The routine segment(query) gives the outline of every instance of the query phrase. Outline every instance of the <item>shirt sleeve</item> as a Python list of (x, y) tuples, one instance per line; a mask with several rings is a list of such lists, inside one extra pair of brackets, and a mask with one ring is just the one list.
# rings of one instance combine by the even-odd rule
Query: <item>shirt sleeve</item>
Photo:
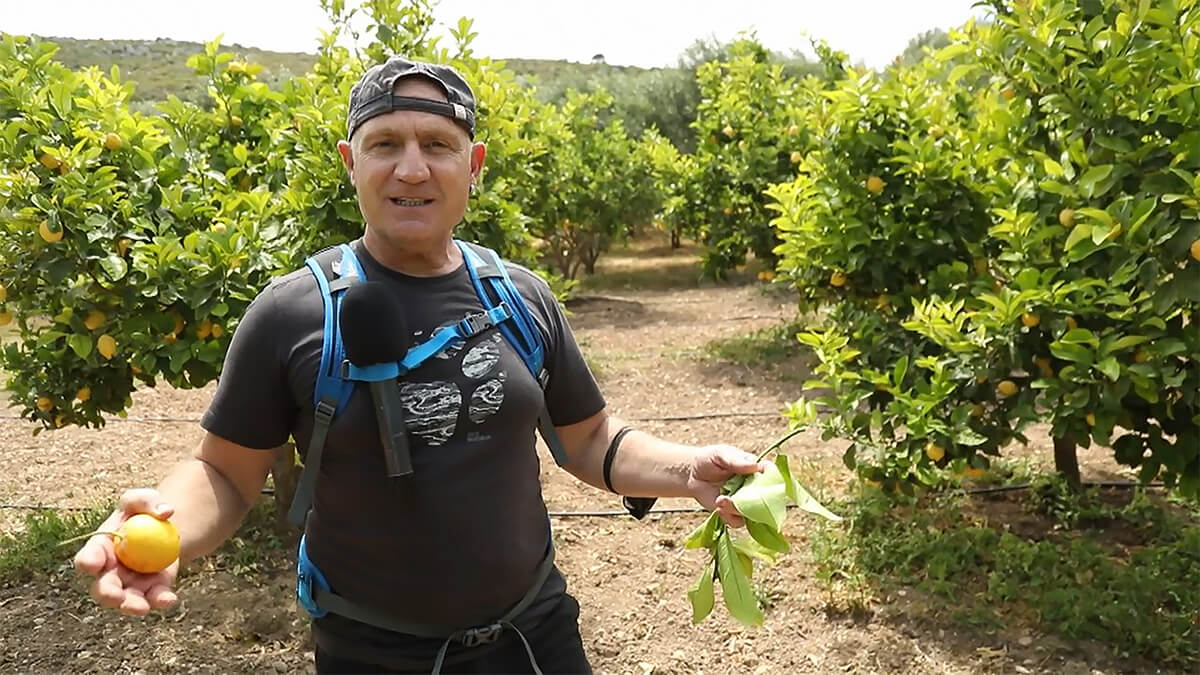
[(564, 426), (580, 422), (602, 411), (606, 406), (606, 401), (579, 347), (563, 310), (546, 282), (531, 272), (518, 266), (514, 281), (529, 290), (524, 296), (536, 298), (530, 309), (548, 336), (545, 365), (550, 375), (545, 397), (550, 416), (555, 426)]
[(233, 334), (219, 379), (216, 393), (201, 421), (202, 428), (233, 443), (256, 449), (267, 449), (279, 446), (289, 439), (297, 412), (288, 385), (287, 369), (281, 332), (285, 322), (280, 314), (275, 284), (271, 284), (252, 301)]

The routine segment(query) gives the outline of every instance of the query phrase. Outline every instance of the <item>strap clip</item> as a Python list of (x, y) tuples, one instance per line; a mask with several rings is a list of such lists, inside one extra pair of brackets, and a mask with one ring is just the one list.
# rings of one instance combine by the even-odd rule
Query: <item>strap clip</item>
[(494, 623), (490, 625), (465, 630), (460, 642), (467, 647), (474, 647), (479, 645), (493, 643), (499, 638), (503, 630), (503, 626), (499, 623)]

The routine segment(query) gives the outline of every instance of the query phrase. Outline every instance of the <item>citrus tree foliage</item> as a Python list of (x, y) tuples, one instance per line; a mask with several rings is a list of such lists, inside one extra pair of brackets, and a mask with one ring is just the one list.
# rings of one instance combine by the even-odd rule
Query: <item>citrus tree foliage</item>
[[(310, 72), (272, 87), (258, 79), (263, 68), (219, 49), (219, 37), (187, 63), (206, 86), (210, 100), (203, 107), (171, 97), (147, 115), (129, 106), (133, 84), (96, 69), (73, 71), (55, 62), (53, 44), (22, 36), (0, 35), (0, 323), (9, 324), (0, 361), (14, 405), (41, 428), (103, 424), (104, 414), (123, 414), (137, 385), (204, 386), (219, 374), (230, 336), (251, 299), (275, 276), (300, 267), (306, 254), (361, 235), (363, 222), (335, 145), (345, 134), (345, 109), (350, 89), (367, 67), (394, 54), (452, 64), (462, 72), (477, 93), (480, 123), (477, 137), (489, 150), (481, 187), (456, 235), (494, 248), (510, 259), (536, 267), (540, 262), (532, 225), (542, 225), (554, 167), (575, 162), (562, 113), (519, 86), (502, 63), (473, 56), (471, 21), (460, 20), (446, 48), (428, 34), (434, 21), (429, 3), (374, 0), (350, 10), (339, 0), (323, 0), (331, 25), (320, 37), (317, 61)], [(566, 202), (561, 218), (609, 227), (642, 200), (620, 193), (593, 197), (593, 203)], [(633, 160), (633, 149), (616, 131), (595, 144), (595, 152), (618, 151), (618, 160), (595, 156), (589, 160), (608, 189), (616, 189), (616, 163)]]
[(1068, 2), (1061, 0), (993, 3), (997, 21), (956, 32), (934, 59), (880, 75), (848, 72), (806, 122), (819, 139), (794, 180), (770, 188), (782, 240), (779, 269), (807, 303), (827, 308), (828, 326), (800, 337), (820, 356), (818, 387), (829, 389), (827, 431), (852, 440), (844, 460), (864, 478), (904, 490), (938, 480), (944, 467), (981, 469), (1032, 422), (1049, 423), (1060, 468), (1072, 472), (1075, 444), (1111, 446), (1118, 461), (1195, 496), (1200, 480), (1200, 106), (1196, 75), (1200, 5), (1187, 1)]

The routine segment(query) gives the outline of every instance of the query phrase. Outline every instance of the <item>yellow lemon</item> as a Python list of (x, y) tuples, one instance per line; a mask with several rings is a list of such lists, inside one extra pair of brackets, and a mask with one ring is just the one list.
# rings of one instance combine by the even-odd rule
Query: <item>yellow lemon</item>
[(212, 231), (218, 234), (223, 234), (227, 231), (227, 227), (225, 223), (218, 222), (212, 225)]
[(1002, 398), (1006, 398), (1016, 394), (1019, 390), (1018, 384), (1010, 380), (1004, 380), (997, 384), (996, 391), (998, 396)]
[(61, 240), (64, 235), (64, 230), (60, 226), (57, 231), (52, 229), (48, 220), (42, 220), (39, 226), (39, 234), (44, 241), (48, 243), (55, 243)]
[(1200, 262), (1200, 239), (1196, 239), (1190, 246), (1190, 254), (1193, 259)]
[(76, 396), (75, 394), (76, 399), (82, 402), (87, 402), (91, 397), (91, 389), (85, 386), (76, 391)]
[(1150, 359), (1150, 355), (1147, 351), (1143, 349), (1139, 349), (1135, 354), (1133, 359), (1135, 363), (1144, 363)]
[(1060, 211), (1058, 218), (1061, 225), (1065, 227), (1072, 227), (1075, 221), (1075, 211), (1069, 208), (1065, 208)]
[(786, 133), (789, 136), (793, 136), (797, 134), (799, 130), (798, 125), (792, 124), (787, 128)]
[(926, 446), (925, 453), (926, 455), (931, 461), (936, 462), (940, 461), (945, 455), (945, 451), (943, 447), (935, 443), (931, 442)]
[(0, 285), (0, 302), (6, 301), (7, 297), (7, 291), (6, 286)]
[(44, 166), (49, 169), (58, 169), (61, 165), (61, 160), (54, 156), (47, 153), (45, 153), (40, 156), (38, 161)]
[(124, 257), (131, 245), (132, 241), (126, 238), (121, 238), (117, 243), (117, 249), (120, 256)]
[(161, 571), (178, 559), (180, 550), (180, 539), (178, 531), (172, 523), (147, 514), (138, 514), (129, 518), (113, 535), (117, 540), (114, 545), (116, 556), (125, 567), (137, 572), (148, 574)]
[(798, 151), (793, 151), (790, 155), (789, 159), (791, 163), (795, 164), (800, 162), (804, 156)]
[(1003, 97), (1007, 100), (1011, 100), (1015, 97), (1016, 93), (1014, 89), (1010, 88), (1006, 88), (1001, 92)]
[(54, 406), (53, 401), (49, 397), (41, 396), (36, 401), (36, 408), (43, 412), (49, 412)]
[(95, 309), (89, 311), (84, 321), (85, 327), (89, 330), (95, 330), (104, 324), (106, 320), (106, 316), (102, 311)]
[(1085, 416), (1085, 420), (1089, 427), (1094, 427), (1096, 424), (1096, 418), (1094, 414), (1089, 412)]
[(107, 360), (112, 358), (115, 355), (117, 346), (115, 339), (111, 335), (103, 334), (97, 340), (97, 349), (100, 355)]
[(119, 150), (123, 145), (123, 140), (120, 135), (111, 132), (105, 135), (104, 146), (107, 150), (114, 151)]
[(1039, 368), (1040, 374), (1044, 377), (1048, 378), (1054, 376), (1054, 371), (1052, 367), (1052, 363), (1048, 357), (1036, 357), (1035, 362)]
[(866, 187), (870, 193), (878, 195), (884, 190), (885, 183), (879, 176), (870, 176), (867, 180)]
[(843, 287), (847, 281), (847, 277), (840, 271), (836, 271), (831, 274), (829, 282), (833, 287)]
[(1074, 330), (1078, 328), (1078, 324), (1076, 320), (1072, 317), (1066, 317), (1066, 323), (1068, 330)]
[(1026, 312), (1021, 316), (1022, 323), (1025, 327), (1034, 328), (1040, 324), (1040, 317), (1035, 314)]
[(225, 331), (223, 327), (219, 324), (213, 322), (211, 329), (211, 338), (218, 339), (224, 335)]
[(236, 116), (231, 116), (230, 121), (231, 126), (235, 129), (240, 129), (244, 123), (241, 117), (234, 115)]
[(195, 331), (197, 338), (202, 339), (206, 339), (211, 335), (212, 327), (212, 323), (207, 317), (200, 322)]
[(982, 417), (985, 412), (985, 409), (983, 405), (977, 403), (971, 406), (970, 413), (969, 413), (971, 417), (976, 418)]
[(735, 131), (732, 126), (727, 125), (723, 128), (722, 132), (725, 136), (730, 138), (734, 135)]
[(11, 312), (5, 311), (0, 311), (0, 326), (5, 326), (12, 322), (13, 316)]

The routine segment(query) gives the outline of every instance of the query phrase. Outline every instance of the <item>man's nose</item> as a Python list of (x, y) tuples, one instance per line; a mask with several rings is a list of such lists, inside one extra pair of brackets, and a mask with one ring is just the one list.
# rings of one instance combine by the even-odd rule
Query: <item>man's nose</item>
[(397, 179), (409, 183), (418, 183), (428, 179), (430, 174), (428, 165), (419, 144), (415, 142), (405, 143), (398, 156), (393, 173)]

